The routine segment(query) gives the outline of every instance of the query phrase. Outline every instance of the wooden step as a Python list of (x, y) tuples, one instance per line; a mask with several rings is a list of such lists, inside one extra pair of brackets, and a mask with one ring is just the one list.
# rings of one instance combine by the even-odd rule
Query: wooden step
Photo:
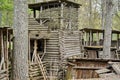
[(52, 54), (56, 55), (59, 55), (59, 52), (46, 52), (47, 55), (54, 55)]
[(36, 23), (40, 25), (40, 23), (36, 21), (32, 20), (28, 21), (29, 24), (33, 24), (34, 25), (35, 24), (36, 26)]
[(46, 45), (47, 49), (49, 47), (60, 47), (57, 45)]
[(112, 66), (112, 67), (116, 73), (120, 75), (120, 62), (115, 62), (117, 63), (113, 63)]
[(8, 75), (6, 74), (0, 74), (0, 80), (5, 80), (5, 77), (6, 79)]
[(51, 42), (59, 42), (59, 40), (57, 39), (54, 40), (53, 38), (53, 40), (51, 39), (46, 40), (50, 43)]
[(111, 72), (111, 70), (107, 69), (99, 69), (101, 70), (96, 70), (97, 73), (100, 74)]
[(47, 48), (46, 51), (47, 52), (59, 52), (59, 49), (51, 49)]
[[(48, 40), (59, 40), (58, 36), (55, 36), (54, 37), (51, 35), (51, 37)], [(52, 33), (51, 33), (52, 34)]]
[(109, 77), (116, 76), (115, 73), (106, 73), (104, 74), (99, 74), (100, 78), (104, 78)]

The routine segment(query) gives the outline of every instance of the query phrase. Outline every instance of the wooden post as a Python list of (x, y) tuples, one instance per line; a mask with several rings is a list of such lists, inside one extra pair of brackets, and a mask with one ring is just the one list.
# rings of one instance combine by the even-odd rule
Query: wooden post
[(86, 31), (85, 33), (84, 31), (84, 46), (87, 46), (87, 36), (86, 38), (87, 35)]
[(39, 19), (40, 17), (40, 25), (42, 25), (42, 12), (43, 8), (44, 7), (40, 6)]
[(92, 39), (92, 43), (94, 40), (94, 34), (95, 33), (91, 32)]
[(10, 55), (9, 56), (11, 60), (12, 56), (12, 49), (11, 38), (11, 34), (9, 29), (9, 35), (8, 33), (9, 39), (8, 37), (9, 45), (9, 53)]
[(89, 35), (90, 39), (90, 46), (92, 46), (92, 31), (90, 29), (90, 37)]
[(41, 61), (43, 59), (46, 53), (46, 39), (44, 39), (44, 52), (41, 58)]
[(63, 14), (64, 16), (63, 12), (64, 8), (64, 4), (62, 2), (61, 4), (61, 12), (60, 16), (61, 14), (60, 23), (60, 29), (63, 29), (64, 25)]
[[(5, 53), (6, 59), (6, 63), (7, 75), (9, 75), (9, 70), (8, 72), (9, 68), (9, 63), (8, 59), (9, 61), (8, 56), (8, 29), (6, 29), (6, 55)], [(7, 79), (9, 79), (9, 76), (7, 76)]]
[(28, 42), (29, 40), (28, 44), (29, 42), (28, 46), (28, 50), (29, 48), (28, 53), (28, 60), (31, 61), (32, 60), (31, 57), (31, 53), (30, 46), (31, 48), (30, 43), (30, 35), (28, 31)]
[(99, 47), (99, 40), (100, 40), (99, 36), (99, 32), (97, 32), (97, 44)]
[(4, 42), (3, 35), (3, 31), (1, 29), (1, 52), (3, 60), (3, 69), (5, 69), (5, 64), (4, 63), (5, 59), (4, 52)]
[(34, 8), (33, 13), (33, 17), (36, 18), (36, 10)]
[(117, 49), (119, 49), (119, 32), (117, 35)]
[(88, 33), (86, 31), (86, 46), (88, 46), (88, 40), (89, 36), (88, 38)]
[(37, 59), (36, 53), (37, 55), (37, 40), (34, 40), (34, 50), (32, 60), (33, 63), (34, 61), (37, 62), (36, 58)]
[[(0, 41), (0, 61), (1, 59), (0, 64), (0, 71), (1, 69), (1, 65), (2, 57), (2, 53), (1, 46), (2, 48), (1, 43), (1, 38)], [(0, 31), (0, 39), (1, 37), (1, 29)]]

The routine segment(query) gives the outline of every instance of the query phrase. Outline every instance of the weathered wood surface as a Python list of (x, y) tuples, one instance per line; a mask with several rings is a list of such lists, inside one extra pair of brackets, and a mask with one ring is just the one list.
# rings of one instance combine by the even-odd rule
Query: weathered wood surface
[(0, 80), (8, 80), (9, 74), (6, 72), (9, 70), (1, 70), (0, 73)]
[(95, 71), (99, 74), (103, 74), (104, 73), (111, 72), (111, 70), (103, 68), (104, 69), (97, 70)]
[(120, 75), (120, 63), (119, 62), (117, 63), (118, 62), (112, 64), (112, 66), (113, 70), (114, 69), (116, 73)]
[[(9, 64), (8, 63), (9, 63), (9, 58), (11, 57), (9, 56), (9, 58), (8, 58), (8, 52), (11, 52), (11, 49), (8, 49), (8, 46), (9, 46), (9, 48), (10, 48), (11, 44), (9, 38), (12, 35), (12, 30), (9, 28), (6, 27), (5, 28), (0, 28), (0, 80), (8, 80), (9, 79), (9, 69), (8, 69)], [(8, 45), (9, 44), (9, 45)]]
[(82, 60), (82, 59), (78, 61), (77, 60), (69, 61), (74, 64), (75, 64), (75, 66), (72, 66), (72, 70), (70, 65), (69, 64), (68, 70), (68, 74), (73, 75), (71, 74), (69, 73), (72, 73), (73, 69), (75, 72), (75, 79), (84, 79), (95, 78), (99, 78), (99, 76), (95, 71), (95, 70), (104, 69), (102, 68), (107, 67), (107, 61), (105, 61), (97, 60), (99, 61), (95, 60), (88, 60), (90, 59), (86, 60), (88, 59), (84, 60), (86, 59)]
[(102, 78), (89, 78), (87, 79), (68, 79), (71, 80), (106, 80)]
[[(80, 49), (80, 37), (79, 37), (79, 31), (60, 31), (59, 35), (60, 33), (59, 42), (60, 42), (60, 51), (61, 51), (61, 53), (63, 55), (63, 57), (67, 58), (67, 57), (70, 57), (69, 55), (71, 55), (71, 56), (74, 55), (75, 56), (75, 54), (77, 54), (80, 55), (81, 52), (81, 49)], [(77, 56), (77, 55), (76, 55)]]
[(104, 74), (99, 74), (100, 78), (104, 78), (111, 77), (117, 77), (115, 73), (102, 73)]
[(68, 79), (71, 80), (119, 80), (119, 78), (113, 77), (108, 77), (104, 78), (93, 78), (81, 79)]
[[(47, 36), (47, 38), (45, 41), (44, 48), (44, 56), (42, 57), (42, 61), (46, 63), (47, 61), (47, 64), (46, 69), (50, 72), (52, 72), (55, 77), (57, 74), (58, 69), (59, 65), (58, 67), (59, 64), (58, 64), (60, 56), (59, 55), (59, 48), (58, 44), (59, 40), (58, 39), (58, 32), (56, 31), (53, 31), (49, 32), (50, 33), (53, 35), (48, 38)], [(39, 28), (39, 30), (37, 30), (37, 27), (33, 32), (30, 28), (29, 31), (30, 29), (30, 34), (34, 35), (35, 37), (35, 34), (39, 34), (41, 36), (45, 36), (45, 35), (40, 33), (44, 32), (44, 30), (43, 30)], [(46, 26), (46, 33), (45, 31), (46, 34), (48, 37), (48, 32), (47, 33), (48, 28)], [(34, 39), (40, 39), (44, 37), (39, 37), (35, 38), (34, 36)], [(37, 74), (36, 70), (35, 72), (31, 72), (34, 73), (36, 75)], [(30, 27), (34, 29), (34, 26)], [(38, 27), (40, 27), (39, 24)], [(51, 65), (51, 67), (48, 66)], [(41, 75), (39, 74), (38, 74), (39, 76)], [(51, 68), (52, 66), (52, 70)]]

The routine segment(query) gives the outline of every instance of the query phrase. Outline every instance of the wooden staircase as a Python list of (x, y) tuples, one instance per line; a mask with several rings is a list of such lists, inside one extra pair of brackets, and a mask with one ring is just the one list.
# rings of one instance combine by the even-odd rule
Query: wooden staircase
[(101, 70), (96, 70), (96, 73), (98, 73), (100, 78), (102, 78), (106, 80), (119, 80), (120, 78), (120, 62), (108, 62), (109, 66), (107, 68), (99, 69)]
[[(46, 73), (44, 72), (44, 69), (38, 69), (38, 68), (42, 68), (43, 65), (41, 65), (42, 63), (40, 63), (41, 61), (46, 64), (45, 66), (46, 67), (46, 70), (48, 73), (50, 78), (51, 76), (55, 78), (57, 77), (57, 74), (59, 69), (59, 60), (60, 60), (60, 54), (59, 54), (59, 34), (58, 31), (48, 31), (48, 27), (42, 25), (40, 25), (40, 23), (39, 22), (38, 23), (36, 19), (32, 18), (29, 19), (29, 33), (30, 35), (29, 36), (30, 36), (30, 38), (32, 38), (35, 39), (35, 37), (36, 37), (36, 40), (37, 38), (40, 39), (41, 37), (37, 37), (34, 35), (39, 34), (40, 36), (45, 35), (43, 33), (45, 33), (46, 35), (49, 35), (50, 32), (50, 37), (48, 37), (45, 39), (46, 41), (45, 41), (46, 42), (46, 47), (44, 47), (45, 48), (45, 53), (44, 56), (40, 59), (39, 57), (37, 58), (38, 55), (36, 56), (37, 59), (39, 60), (34, 60), (37, 61), (37, 64), (39, 64), (39, 66), (38, 65), (36, 66), (37, 67), (37, 70), (35, 70), (35, 68), (33, 66), (31, 66), (31, 69), (34, 69), (35, 70), (35, 72), (33, 70), (31, 71), (32, 73), (36, 73), (36, 75), (35, 76), (41, 76), (41, 73), (38, 72), (37, 70), (43, 70), (42, 72), (42, 75), (47, 76), (45, 75)], [(31, 37), (31, 36), (33, 36)], [(35, 52), (36, 53), (36, 51)], [(41, 59), (43, 59), (41, 60)], [(38, 62), (39, 61), (39, 63)], [(48, 76), (48, 75), (47, 75)]]
[[(37, 40), (34, 40), (34, 52), (33, 52), (32, 63), (36, 63), (36, 66), (34, 65), (34, 67), (37, 67), (36, 69), (37, 69), (37, 71), (35, 73), (38, 73), (34, 75), (37, 75), (37, 78), (39, 78), (39, 80), (41, 75), (42, 75), (43, 78), (43, 80), (48, 80), (48, 78), (47, 78), (47, 71), (43, 64), (40, 57), (39, 54), (37, 53)], [(40, 75), (40, 73), (38, 72), (39, 69), (41, 73), (41, 75)], [(30, 77), (33, 76), (33, 74), (30, 73), (31, 76)], [(37, 79), (34, 79), (37, 80)], [(35, 69), (35, 68), (34, 68)], [(32, 69), (31, 69), (32, 70)], [(33, 73), (34, 73), (34, 72)]]

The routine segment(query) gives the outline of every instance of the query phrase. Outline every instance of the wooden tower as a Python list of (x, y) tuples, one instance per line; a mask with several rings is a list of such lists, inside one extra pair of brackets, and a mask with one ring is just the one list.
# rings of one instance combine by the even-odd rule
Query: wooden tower
[[(29, 56), (30, 64), (31, 64), (35, 63), (35, 59), (33, 59), (33, 57), (35, 58), (36, 57), (32, 54), (35, 53), (39, 54), (40, 57), (43, 63), (45, 63), (45, 67), (47, 72), (47, 76), (49, 76), (51, 80), (58, 78), (59, 72), (61, 71), (59, 71), (61, 67), (60, 65), (61, 59), (62, 57), (60, 56), (65, 54), (62, 51), (61, 53), (61, 49), (63, 49), (63, 47), (61, 47), (63, 43), (61, 43), (63, 39), (61, 35), (63, 32), (61, 31), (76, 30), (78, 29), (78, 16), (79, 12), (80, 4), (67, 0), (53, 0), (51, 1), (43, 2), (31, 4), (29, 4), (29, 8), (31, 11), (30, 15), (29, 16), (29, 51)], [(31, 78), (34, 78), (36, 76), (40, 76), (37, 72), (34, 74), (35, 76), (31, 76)], [(35, 66), (34, 68), (32, 65), (30, 69), (35, 70)], [(37, 48), (36, 52), (35, 50), (35, 43)], [(78, 36), (77, 36), (78, 38), (80, 37)], [(32, 73), (32, 72), (33, 71), (29, 72)], [(68, 32), (67, 34), (69, 34)], [(74, 42), (76, 42), (75, 40)]]
[(29, 7), (32, 11), (33, 9), (33, 18), (37, 19), (40, 24), (40, 25), (44, 25), (49, 27), (50, 28), (52, 29), (50, 30), (63, 29), (77, 29), (78, 27), (78, 16), (79, 12), (80, 4), (73, 2), (72, 2), (68, 0), (52, 0), (52, 1), (37, 3), (33, 4), (29, 4)]

